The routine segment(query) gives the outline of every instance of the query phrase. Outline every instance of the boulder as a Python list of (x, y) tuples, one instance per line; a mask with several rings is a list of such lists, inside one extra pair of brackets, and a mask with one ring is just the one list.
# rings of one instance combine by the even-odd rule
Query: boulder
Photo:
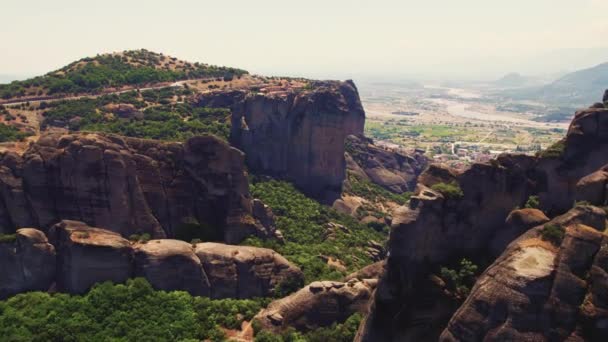
[(361, 280), (366, 279), (378, 279), (384, 274), (386, 265), (386, 261), (382, 260), (369, 265), (355, 272), (350, 274), (345, 278), (345, 282), (353, 279), (357, 279)]
[(608, 164), (599, 170), (592, 173), (580, 179), (576, 185), (576, 201), (585, 201), (595, 205), (606, 205), (606, 194), (608, 182)]
[(152, 240), (145, 243), (140, 243), (135, 246), (135, 276), (146, 278), (155, 289), (169, 291), (177, 290), (186, 291), (193, 295), (204, 296), (208, 296), (210, 292), (210, 286), (208, 278), (203, 269), (201, 262), (195, 253), (192, 245), (183, 241), (166, 239), (161, 240)]
[(289, 296), (272, 302), (263, 310), (254, 317), (264, 328), (275, 332), (279, 332), (291, 327), (299, 331), (306, 331), (330, 325), (336, 322), (342, 322), (355, 313), (365, 313), (373, 290), (373, 282), (351, 280), (345, 283), (330, 281), (320, 281), (314, 282)]
[(52, 227), (49, 233), (53, 242), (57, 249), (57, 286), (58, 290), (70, 293), (82, 294), (89, 290), (94, 284), (106, 281), (110, 281), (114, 283), (123, 283), (132, 276), (132, 265), (133, 251), (130, 243), (117, 233), (102, 229), (91, 227), (82, 222), (65, 220)]
[(6, 241), (0, 243), (0, 293), (0, 298), (2, 299), (18, 293), (29, 291), (45, 291), (49, 289), (55, 281), (55, 273), (56, 255), (54, 246), (49, 243), (44, 233), (36, 229), (30, 228), (23, 228), (18, 230), (12, 240), (5, 237)]
[(242, 298), (265, 297), (273, 295), (280, 286), (288, 284), (295, 285), (303, 283), (303, 274), (298, 268), (290, 263), (282, 256), (270, 249), (242, 246), (234, 246), (215, 243), (200, 243), (195, 246), (195, 253), (202, 263), (203, 268), (209, 280), (211, 298)]
[(531, 228), (541, 225), (549, 221), (549, 220), (543, 212), (538, 209), (526, 208), (512, 211), (507, 218), (505, 223), (501, 229), (496, 232), (490, 244), (490, 252), (494, 257), (498, 257), (511, 242)]

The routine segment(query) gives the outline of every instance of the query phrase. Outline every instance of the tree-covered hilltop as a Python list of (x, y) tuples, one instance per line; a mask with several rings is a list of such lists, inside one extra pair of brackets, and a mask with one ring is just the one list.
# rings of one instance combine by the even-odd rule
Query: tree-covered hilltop
[(0, 85), (0, 97), (4, 99), (27, 96), (40, 96), (62, 94), (84, 94), (97, 93), (104, 88), (128, 86), (138, 86), (146, 84), (201, 78), (217, 78), (230, 79), (244, 75), (247, 71), (235, 68), (196, 63), (185, 62), (172, 57), (142, 49), (110, 54), (104, 54), (81, 59), (53, 72), (23, 81), (15, 81), (9, 84)]

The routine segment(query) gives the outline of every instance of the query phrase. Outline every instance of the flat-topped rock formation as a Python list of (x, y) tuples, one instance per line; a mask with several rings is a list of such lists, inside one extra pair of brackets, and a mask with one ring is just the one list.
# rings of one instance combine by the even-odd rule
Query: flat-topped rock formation
[(228, 107), (232, 109), (232, 123), (230, 142), (245, 153), (247, 164), (253, 172), (281, 178), (291, 181), (308, 195), (329, 202), (339, 196), (345, 175), (344, 142), (349, 134), (363, 134), (365, 115), (359, 97), (357, 89), (352, 81), (341, 82), (333, 81), (311, 81), (309, 90), (300, 89), (266, 94), (235, 90), (206, 93), (199, 96), (196, 103), (201, 106)]
[[(75, 134), (45, 134), (22, 155), (7, 153), (0, 157), (0, 227), (7, 232), (17, 227), (39, 227), (44, 230), (62, 219), (76, 220), (116, 232), (125, 237), (135, 234), (149, 233), (154, 238), (173, 237), (180, 234), (180, 229), (192, 225), (204, 227), (206, 236), (217, 241), (238, 242), (248, 236), (268, 237), (273, 235), (274, 223), (264, 210), (255, 211), (262, 217), (254, 217), (253, 202), (249, 195), (243, 153), (212, 136), (194, 137), (184, 143), (170, 143), (100, 134), (79, 133)], [(272, 224), (266, 228), (261, 221)]]

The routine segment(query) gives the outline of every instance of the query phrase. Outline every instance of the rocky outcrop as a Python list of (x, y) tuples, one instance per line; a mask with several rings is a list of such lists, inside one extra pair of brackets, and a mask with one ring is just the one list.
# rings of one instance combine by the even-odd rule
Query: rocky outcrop
[(565, 235), (562, 241), (551, 242), (543, 240), (543, 231), (548, 224), (532, 229), (513, 242), (502, 255), (484, 273), (478, 280), (469, 297), (450, 321), (441, 337), (442, 341), (516, 340), (521, 341), (603, 341), (608, 339), (608, 301), (605, 294), (608, 290), (608, 237), (603, 232), (605, 228), (605, 213), (597, 207), (578, 207), (549, 223), (564, 230)]
[(303, 282), (303, 273), (279, 254), (269, 249), (213, 243), (200, 243), (196, 245), (177, 240), (166, 239), (132, 242), (111, 231), (89, 226), (83, 222), (64, 220), (49, 229), (49, 242), (44, 232), (30, 228), (19, 229), (14, 240), (4, 237), (5, 242), (0, 242), (0, 265), (3, 271), (0, 275), (0, 298), (31, 290), (48, 290), (54, 284), (57, 291), (80, 294), (89, 290), (94, 284), (109, 281), (120, 284), (130, 278), (143, 277), (156, 289), (169, 291), (176, 290), (186, 291), (194, 295), (209, 296), (213, 298), (243, 298), (264, 297), (273, 295), (284, 286), (300, 286)]
[(299, 286), (303, 285), (303, 274), (299, 269), (291, 264), (282, 256), (270, 249), (242, 246), (231, 246), (215, 243), (198, 243), (195, 248), (195, 253), (202, 262), (205, 271), (210, 281), (211, 298), (246, 298), (261, 297), (271, 294), (283, 284), (289, 284)]
[(366, 312), (370, 297), (374, 286), (374, 282), (352, 280), (345, 283), (329, 281), (320, 281), (314, 282), (289, 296), (270, 303), (267, 308), (263, 310), (254, 317), (261, 325), (265, 329), (276, 332), (292, 327), (299, 331), (306, 331), (344, 321), (353, 314)]
[(162, 240), (152, 240), (146, 243), (138, 244), (135, 248), (135, 276), (146, 278), (155, 289), (159, 289), (167, 291), (180, 290), (184, 290), (194, 295), (207, 296), (209, 293), (209, 281), (202, 267), (202, 263), (194, 252), (192, 245), (183, 241), (164, 239)]
[(503, 227), (496, 231), (496, 232), (490, 243), (490, 252), (493, 257), (498, 257), (511, 242), (530, 229), (545, 223), (549, 221), (549, 220), (543, 212), (537, 209), (527, 208), (512, 211), (508, 216)]
[(365, 116), (356, 87), (352, 81), (340, 82), (329, 82), (311, 81), (311, 90), (300, 89), (263, 94), (240, 91), (223, 91), (201, 94), (196, 101), (197, 105), (205, 106), (228, 107), (232, 109), (231, 144), (244, 151), (249, 168), (254, 172), (285, 179), (292, 182), (307, 194), (330, 203), (339, 196), (345, 175), (344, 142), (346, 137), (351, 134), (363, 134)]
[(567, 132), (565, 139), (554, 147), (555, 152), (551, 155), (539, 158), (537, 168), (542, 175), (539, 181), (539, 194), (543, 211), (553, 214), (559, 214), (568, 210), (576, 199), (577, 189), (577, 183), (581, 178), (598, 170), (608, 163), (608, 107), (596, 108), (595, 106), (576, 113)]
[(0, 243), (0, 299), (19, 293), (29, 291), (45, 291), (49, 289), (54, 282), (55, 268), (55, 249), (53, 245), (49, 244), (47, 238), (44, 233), (38, 230), (30, 228), (23, 228), (18, 230), (12, 240), (5, 237), (6, 241)]
[[(603, 106), (595, 105), (588, 109), (577, 112), (564, 139), (536, 157), (516, 155), (503, 155), (488, 164), (474, 164), (467, 170), (459, 172), (432, 165), (419, 178), (419, 185), (409, 204), (393, 213), (386, 272), (380, 279), (372, 308), (358, 336), (362, 341), (389, 340), (417, 341), (422, 338), (437, 339), (453, 312), (453, 305), (438, 291), (433, 291), (432, 274), (445, 265), (466, 257), (483, 264), (501, 253), (510, 241), (520, 235), (539, 230), (531, 227), (542, 225), (551, 217), (562, 214), (571, 208), (576, 199), (603, 205), (605, 198), (605, 175), (602, 167), (608, 163), (608, 110)], [(468, 305), (478, 310), (476, 320), (466, 329), (476, 329), (481, 325), (498, 318), (488, 313), (483, 303), (472, 300)], [(586, 214), (585, 222), (577, 222), (592, 227), (603, 227), (605, 220), (602, 213), (596, 210)], [(510, 211), (517, 207), (523, 207), (530, 195), (539, 195), (541, 212), (529, 209)], [(494, 339), (493, 331), (482, 335), (457, 335), (456, 340), (483, 340), (483, 336)], [(510, 297), (496, 302), (496, 315), (504, 315), (504, 308), (509, 305)], [(571, 334), (572, 323), (565, 323), (563, 327), (556, 323), (551, 329), (561, 329)], [(510, 320), (526, 321), (529, 313), (511, 315)], [(505, 340), (525, 340), (526, 336), (505, 334)], [(545, 329), (554, 323), (536, 321), (540, 328)], [(575, 215), (572, 211), (560, 217), (561, 221)], [(527, 284), (530, 291), (537, 291), (535, 282)], [(484, 293), (485, 284), (479, 283), (478, 293)], [(534, 296), (530, 300), (535, 303), (538, 298)], [(564, 336), (561, 331), (554, 336)], [(554, 334), (547, 329), (542, 332)], [(517, 297), (512, 299), (517, 306)], [(530, 327), (521, 327), (522, 332)], [(551, 303), (558, 310), (559, 305)], [(567, 311), (573, 308), (564, 306)]]
[(604, 165), (601, 169), (590, 174), (580, 179), (576, 185), (576, 201), (584, 201), (595, 205), (602, 206), (607, 204), (608, 196), (607, 198), (608, 184), (608, 165)]
[(401, 193), (414, 190), (416, 185), (418, 176), (425, 170), (429, 163), (428, 158), (421, 153), (416, 153), (409, 155), (395, 151), (391, 151), (374, 145), (373, 140), (362, 135), (352, 135), (346, 138), (347, 166), (347, 171), (359, 178), (371, 181), (394, 193)]
[(368, 279), (377, 279), (381, 277), (385, 270), (386, 265), (386, 261), (382, 260), (369, 265), (357, 271), (352, 273), (345, 277), (345, 281), (348, 281), (352, 279), (357, 279), (361, 280)]
[(272, 228), (264, 227), (259, 221), (270, 221), (271, 217), (254, 217), (252, 200), (249, 194), (242, 153), (213, 136), (198, 136), (183, 143), (169, 143), (99, 134), (45, 134), (21, 156), (13, 153), (6, 153), (0, 157), (0, 226), (9, 231), (17, 227), (40, 227), (44, 230), (62, 219), (76, 220), (125, 235), (147, 233), (156, 238), (177, 236), (185, 228), (198, 227), (207, 239), (235, 243), (253, 234), (262, 237), (273, 236)]
[(57, 250), (57, 289), (64, 292), (82, 294), (89, 290), (93, 285), (100, 282), (109, 281), (116, 283), (122, 283), (132, 276), (132, 249), (131, 244), (117, 233), (102, 229), (90, 227), (79, 221), (62, 221), (51, 228), (49, 235)]

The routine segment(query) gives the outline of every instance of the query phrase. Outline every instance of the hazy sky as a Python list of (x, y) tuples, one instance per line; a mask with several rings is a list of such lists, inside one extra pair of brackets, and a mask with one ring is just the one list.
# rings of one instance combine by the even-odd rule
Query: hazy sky
[(259, 73), (324, 77), (345, 77), (361, 75), (427, 75), (431, 77), (493, 77), (510, 71), (531, 72), (553, 72), (561, 68), (577, 68), (608, 60), (608, 49), (590, 49), (608, 47), (608, 0), (320, 0), (293, 1), (257, 0), (182, 0), (160, 1), (107, 0), (99, 1), (73, 0), (1, 0), (0, 9), (0, 74), (25, 75), (38, 74), (58, 68), (76, 59), (105, 52), (143, 48), (164, 53), (188, 60), (240, 67)]

